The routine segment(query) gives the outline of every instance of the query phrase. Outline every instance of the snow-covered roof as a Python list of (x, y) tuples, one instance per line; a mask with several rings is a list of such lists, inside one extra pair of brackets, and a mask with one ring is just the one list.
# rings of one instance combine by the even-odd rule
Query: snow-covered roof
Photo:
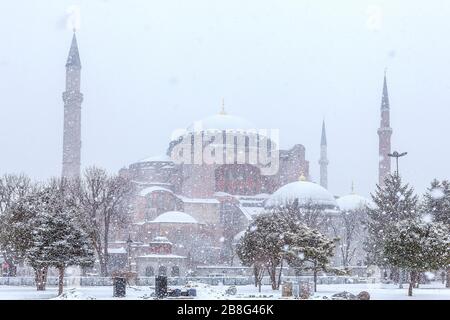
[(173, 193), (171, 190), (163, 187), (157, 186), (150, 186), (152, 187), (148, 187), (142, 190), (141, 189), (140, 196), (145, 196), (153, 192), (160, 191), (166, 192)]
[(244, 235), (246, 231), (247, 230), (242, 230), (244, 231), (241, 231), (234, 236), (233, 239), (234, 242), (239, 242), (240, 240)]
[(147, 255), (143, 255), (136, 257), (139, 258), (148, 258), (165, 259), (187, 259), (185, 258), (187, 257), (178, 255), (170, 254), (145, 254)]
[(127, 253), (126, 249), (122, 247), (120, 248), (108, 248), (108, 253), (111, 254), (122, 254)]
[(218, 204), (221, 202), (216, 199), (212, 198), (190, 198), (183, 196), (178, 195), (178, 198), (184, 202), (185, 203), (195, 203), (214, 204)]
[(267, 200), (265, 204), (266, 207), (272, 207), (290, 204), (297, 199), (300, 206), (310, 204), (328, 207), (337, 207), (337, 203), (333, 195), (327, 190), (321, 186), (315, 183), (306, 181), (297, 181), (285, 185), (272, 194)]
[(194, 122), (187, 129), (188, 132), (215, 131), (220, 131), (227, 130), (239, 132), (241, 131), (256, 130), (255, 125), (248, 121), (240, 117), (222, 113), (216, 114)]
[(239, 208), (243, 214), (244, 214), (248, 221), (252, 221), (253, 220), (255, 216), (259, 215), (264, 212), (265, 208), (264, 207), (248, 206), (244, 206), (240, 205)]
[(167, 237), (161, 236), (157, 236), (149, 243), (166, 243), (171, 244), (171, 243), (168, 239)]
[(160, 154), (162, 155), (153, 156), (142, 159), (138, 161), (138, 163), (147, 162), (172, 162), (172, 159), (168, 156), (165, 154)]
[(190, 215), (186, 213), (178, 211), (169, 211), (162, 214), (157, 217), (152, 221), (149, 223), (173, 223), (192, 224), (198, 224), (197, 220)]
[(217, 191), (219, 192), (215, 192), (214, 195), (214, 196), (219, 197), (233, 197), (233, 195), (229, 194), (229, 193), (221, 191)]
[(371, 207), (375, 204), (370, 200), (359, 195), (355, 194), (350, 194), (341, 197), (336, 200), (340, 210), (344, 211), (357, 210), (367, 206)]

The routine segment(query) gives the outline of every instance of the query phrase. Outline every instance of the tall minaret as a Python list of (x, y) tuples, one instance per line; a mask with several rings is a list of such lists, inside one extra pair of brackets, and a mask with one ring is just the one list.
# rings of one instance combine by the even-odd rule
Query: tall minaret
[(389, 101), (386, 78), (386, 73), (385, 71), (381, 106), (381, 115), (380, 128), (378, 129), (379, 141), (379, 185), (383, 186), (385, 177), (390, 174), (391, 170), (391, 159), (388, 155), (391, 151), (391, 141), (392, 129), (390, 126), (390, 108)]
[(62, 177), (75, 178), (80, 176), (81, 154), (81, 104), (83, 99), (83, 95), (80, 91), (80, 84), (81, 66), (77, 42), (75, 32), (74, 32), (70, 49), (66, 65), (66, 89), (63, 93), (64, 109), (64, 122), (63, 145), (63, 154)]
[(320, 185), (325, 188), (327, 189), (328, 187), (328, 182), (327, 167), (329, 163), (328, 159), (327, 158), (327, 143), (326, 138), (325, 123), (323, 119), (322, 127), (322, 131), (320, 149), (321, 149), (320, 154), (319, 164), (320, 166)]

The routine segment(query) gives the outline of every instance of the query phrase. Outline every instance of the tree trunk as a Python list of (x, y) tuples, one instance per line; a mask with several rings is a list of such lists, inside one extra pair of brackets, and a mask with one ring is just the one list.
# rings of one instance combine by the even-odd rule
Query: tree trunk
[(416, 281), (416, 273), (415, 271), (411, 271), (410, 277), (410, 281), (408, 291), (408, 296), (412, 296), (413, 292), (413, 288)]
[(274, 268), (273, 264), (269, 266), (268, 265), (268, 270), (271, 281), (272, 290), (277, 290), (276, 271), (276, 265)]
[(253, 267), (254, 277), (255, 283), (255, 287), (258, 287), (259, 271), (257, 267), (255, 266)]
[(446, 288), (450, 288), (450, 266), (448, 269), (447, 267), (446, 282)]
[(317, 263), (318, 262), (314, 261), (313, 280), (314, 278), (314, 292), (317, 292)]
[(281, 262), (280, 269), (278, 277), (277, 285), (277, 289), (278, 291), (280, 286), (282, 273), (283, 265), (283, 259)]
[(64, 279), (65, 267), (59, 267), (59, 271), (58, 288), (58, 295), (61, 295), (63, 293), (64, 283)]
[(317, 270), (315, 267), (313, 274), (314, 288), (314, 292), (317, 292)]
[(45, 291), (46, 287), (47, 273), (48, 267), (42, 267), (44, 268), (36, 269), (35, 270), (35, 280), (37, 291)]

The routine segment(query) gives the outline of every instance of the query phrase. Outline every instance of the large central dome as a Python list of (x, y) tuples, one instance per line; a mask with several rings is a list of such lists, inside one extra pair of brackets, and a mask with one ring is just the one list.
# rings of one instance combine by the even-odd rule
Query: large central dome
[(224, 113), (219, 113), (194, 122), (187, 128), (187, 131), (193, 133), (193, 132), (210, 131), (222, 131), (227, 130), (239, 132), (243, 132), (251, 130), (256, 130), (255, 125), (248, 121), (240, 117), (234, 116)]

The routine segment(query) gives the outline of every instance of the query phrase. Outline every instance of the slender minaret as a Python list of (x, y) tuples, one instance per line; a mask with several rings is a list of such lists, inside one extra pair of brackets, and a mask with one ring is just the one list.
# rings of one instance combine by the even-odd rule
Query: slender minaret
[(328, 187), (328, 182), (327, 167), (329, 163), (328, 159), (327, 158), (327, 145), (326, 136), (325, 123), (323, 119), (322, 127), (322, 131), (320, 149), (320, 157), (319, 161), (320, 169), (320, 185), (325, 188), (327, 189)]
[(62, 176), (68, 178), (74, 178), (79, 177), (80, 173), (81, 157), (81, 104), (83, 99), (83, 95), (80, 91), (80, 84), (81, 66), (79, 54), (75, 32), (74, 32), (70, 49), (66, 65), (66, 89), (63, 93), (64, 109), (64, 122), (63, 145), (63, 155)]
[(381, 106), (381, 115), (380, 128), (378, 129), (379, 141), (379, 184), (380, 186), (384, 185), (384, 180), (386, 176), (390, 174), (391, 170), (391, 159), (388, 155), (391, 151), (391, 141), (392, 129), (390, 126), (390, 108), (389, 101), (386, 78), (386, 73), (385, 71)]

